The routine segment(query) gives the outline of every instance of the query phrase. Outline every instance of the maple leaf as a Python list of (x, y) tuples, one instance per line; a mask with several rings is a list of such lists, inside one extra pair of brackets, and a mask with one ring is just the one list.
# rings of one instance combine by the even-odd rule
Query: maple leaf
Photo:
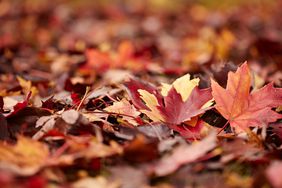
[(114, 102), (113, 105), (106, 107), (104, 110), (108, 112), (116, 113), (121, 115), (123, 120), (126, 121), (131, 124), (137, 126), (138, 124), (139, 123), (135, 120), (140, 114), (140, 112), (136, 110), (136, 108), (132, 105), (125, 99), (123, 99), (120, 101)]
[(17, 79), (19, 83), (22, 88), (22, 90), (25, 95), (29, 94), (30, 91), (32, 94), (32, 96), (35, 96), (38, 92), (37, 88), (33, 86), (32, 87), (32, 82), (30, 80), (26, 80), (22, 78), (19, 76), (17, 76)]
[(262, 88), (251, 93), (250, 94), (251, 80), (251, 73), (248, 66), (246, 62), (240, 67), (239, 67), (235, 73), (231, 72), (228, 73), (228, 77), (226, 89), (222, 88), (218, 83), (211, 79), (212, 94), (215, 100), (216, 104), (216, 108), (222, 115), (222, 116), (228, 120), (232, 128), (234, 128), (236, 132), (241, 132), (252, 126), (257, 127), (261, 127), (271, 122), (274, 122), (278, 119), (282, 118), (282, 115), (272, 110), (272, 108), (280, 106), (282, 103), (282, 88), (274, 88), (272, 82)]
[(134, 79), (132, 79), (124, 85), (127, 87), (127, 88), (134, 105), (142, 112), (155, 122), (160, 121), (176, 125), (181, 123), (187, 121), (191, 120), (191, 118), (201, 114), (206, 111), (208, 107), (212, 104), (211, 101), (212, 98), (210, 89), (199, 89), (198, 86), (199, 80), (198, 78), (190, 80), (190, 76), (191, 75), (187, 74), (175, 80), (172, 85), (167, 84), (163, 84), (161, 91), (161, 93), (154, 87)]
[[(171, 125), (170, 128), (180, 133), (180, 134), (184, 139), (188, 141), (192, 141), (199, 140), (209, 133), (209, 132), (211, 129), (212, 128), (214, 129), (214, 127), (212, 127), (211, 126), (196, 116), (197, 117), (193, 117), (191, 121), (185, 123), (180, 125)], [(192, 124), (190, 123), (194, 123), (194, 125)]]
[(97, 68), (102, 70), (106, 70), (112, 66), (113, 66), (115, 62), (112, 59), (108, 53), (99, 51), (100, 50), (92, 49), (87, 49), (85, 53), (86, 56), (88, 61), (87, 64), (88, 67), (87, 68), (91, 67), (92, 68)]
[(141, 95), (139, 91), (138, 93), (137, 90), (144, 90), (148, 92), (149, 93), (154, 95), (157, 101), (157, 103), (162, 103), (162, 96), (155, 86), (137, 79), (131, 78), (131, 79), (123, 84), (126, 86), (127, 92), (132, 101), (133, 105), (137, 107), (139, 109), (145, 109), (149, 110), (149, 109), (144, 103), (141, 99)]
[(50, 131), (54, 128), (56, 121), (56, 115), (52, 115), (48, 116), (43, 116), (38, 119), (36, 123), (36, 128), (41, 127), (41, 129), (35, 134), (34, 134), (32, 138), (36, 140), (38, 140), (44, 136), (44, 134)]
[(197, 87), (195, 87), (186, 101), (181, 100), (181, 95), (177, 92), (175, 88), (171, 89), (166, 97), (164, 97), (164, 106), (159, 106), (158, 108), (164, 118), (166, 122), (173, 124), (179, 124), (185, 121), (189, 121), (193, 117), (194, 117), (203, 113), (208, 109), (204, 106), (211, 98), (210, 89), (200, 89)]
[(16, 114), (23, 109), (27, 107), (28, 107), (28, 103), (32, 94), (33, 93), (29, 92), (26, 97), (26, 98), (23, 102), (19, 102), (14, 105), (13, 107), (13, 111), (9, 114), (5, 117), (10, 117)]
[(93, 68), (103, 71), (108, 70), (112, 68), (116, 69), (119, 68), (125, 68), (129, 69), (133, 71), (138, 71), (146, 69), (150, 61), (146, 60), (146, 58), (137, 57), (135, 54), (135, 48), (132, 42), (130, 41), (123, 41), (118, 45), (118, 49), (116, 51), (112, 49), (111, 48), (106, 50), (96, 49), (90, 49), (86, 50), (85, 54), (87, 61), (86, 65), (83, 66), (84, 69)]

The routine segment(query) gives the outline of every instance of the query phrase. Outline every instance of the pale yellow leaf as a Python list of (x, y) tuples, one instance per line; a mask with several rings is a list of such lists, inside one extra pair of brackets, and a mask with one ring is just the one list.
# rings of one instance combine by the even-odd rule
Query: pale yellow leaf
[(73, 183), (72, 186), (74, 188), (106, 188), (118, 188), (120, 187), (120, 183), (118, 182), (108, 181), (105, 177), (101, 176), (97, 176), (99, 177), (87, 177), (79, 180)]
[(109, 116), (107, 115), (109, 114), (105, 114), (101, 112), (103, 111), (96, 110), (92, 112), (82, 112), (83, 117), (84, 117), (90, 122), (99, 121), (103, 121), (103, 117), (104, 119)]
[(200, 80), (201, 79), (197, 78), (190, 80), (188, 80), (184, 78), (182, 79), (184, 80), (181, 79), (182, 77), (181, 78), (176, 80), (173, 84), (173, 85), (177, 92), (181, 95), (183, 102), (187, 100), (191, 93), (193, 89), (197, 86), (198, 86)]
[(259, 89), (263, 86), (265, 82), (263, 78), (258, 75), (257, 73), (253, 73), (253, 83), (252, 84), (253, 88), (252, 92), (254, 92), (254, 91)]
[(159, 106), (159, 104), (156, 97), (152, 94), (145, 90), (139, 89), (138, 91), (141, 96), (141, 98), (145, 104), (151, 111), (147, 110), (141, 110), (141, 112), (147, 115), (151, 120), (156, 121), (164, 121), (164, 119), (159, 112), (159, 109), (158, 111), (157, 106)]
[(200, 108), (203, 109), (207, 108), (213, 105), (214, 101), (214, 99), (212, 99), (208, 101)]
[(181, 95), (183, 102), (185, 102), (188, 98), (195, 87), (199, 85), (200, 78), (195, 78), (191, 80), (190, 79), (190, 75), (188, 74), (185, 75), (175, 80), (172, 84), (173, 85), (166, 84), (164, 83), (162, 84), (161, 93), (163, 96), (167, 96), (169, 91), (172, 88), (170, 87), (174, 87), (179, 94)]
[(17, 79), (19, 83), (22, 88), (22, 90), (26, 96), (29, 92), (32, 92), (32, 96), (35, 96), (38, 92), (37, 88), (33, 86), (32, 87), (32, 82), (30, 80), (26, 80), (22, 78), (19, 76), (17, 76)]
[(161, 83), (162, 87), (161, 88), (161, 93), (163, 96), (167, 96), (170, 89), (171, 89), (172, 85), (165, 83)]

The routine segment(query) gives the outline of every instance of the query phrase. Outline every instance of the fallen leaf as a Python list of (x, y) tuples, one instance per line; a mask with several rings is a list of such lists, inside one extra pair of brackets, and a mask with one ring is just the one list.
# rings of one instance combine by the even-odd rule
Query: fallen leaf
[(43, 166), (47, 164), (47, 160), (49, 155), (49, 151), (47, 146), (44, 144), (35, 140), (21, 136), (19, 136), (18, 139), (17, 143), (14, 145), (7, 144), (6, 142), (0, 142), (0, 169), (12, 172), (18, 175), (27, 176), (32, 175), (39, 171)]
[(92, 112), (83, 112), (81, 113), (85, 119), (86, 118), (89, 122), (100, 121), (105, 121), (104, 118), (105, 120), (108, 116), (108, 114), (101, 112), (103, 111), (96, 110)]
[(71, 124), (75, 124), (78, 120), (80, 117), (79, 111), (78, 113), (77, 111), (72, 109), (73, 110), (68, 110), (63, 112), (62, 114), (62, 118), (66, 123)]
[(152, 84), (139, 80), (135, 78), (131, 78), (131, 79), (123, 84), (126, 86), (127, 92), (132, 101), (133, 104), (139, 109), (145, 109), (149, 110), (149, 109), (144, 103), (141, 99), (141, 95), (139, 91), (138, 93), (138, 90), (144, 90), (151, 94), (153, 94), (156, 98), (157, 102), (160, 104), (162, 101), (162, 96), (155, 86), (152, 85)]
[(13, 108), (14, 108), (14, 111), (11, 113), (12, 114), (10, 115), (15, 114), (22, 109), (28, 106), (28, 101), (30, 97), (30, 96), (31, 95), (27, 96), (27, 98), (22, 102), (17, 103)]
[(144, 171), (143, 172), (141, 168), (127, 166), (123, 165), (124, 166), (119, 165), (121, 166), (117, 166), (113, 167), (110, 169), (111, 175), (109, 179), (112, 182), (119, 182), (121, 185), (118, 187), (125, 188), (142, 187), (146, 187), (146, 186), (148, 183), (148, 179)]
[(268, 179), (271, 185), (275, 188), (281, 188), (282, 186), (282, 181), (281, 177), (282, 169), (282, 162), (280, 161), (273, 161), (266, 170), (265, 172)]
[(108, 87), (102, 87), (98, 89), (95, 89), (95, 90), (88, 92), (90, 93), (86, 96), (85, 100), (85, 104), (86, 103), (91, 99), (99, 97), (103, 97), (109, 95), (110, 95), (110, 96), (115, 94), (121, 91), (122, 90), (117, 88), (115, 89)]
[(33, 136), (32, 138), (36, 140), (40, 139), (43, 135), (53, 129), (56, 122), (56, 115), (52, 115), (50, 116), (43, 116), (38, 119), (36, 123), (36, 128), (39, 128), (40, 126), (40, 130), (34, 135)]
[(85, 158), (83, 159), (103, 158), (115, 155), (119, 155), (123, 152), (122, 148), (119, 144), (114, 141), (112, 141), (107, 145), (89, 136), (68, 136), (66, 139), (66, 144), (57, 150), (60, 151), (63, 149), (63, 153), (61, 153), (57, 156), (56, 154), (51, 157), (53, 158), (50, 158), (50, 163), (52, 162), (53, 165), (69, 165), (73, 164), (76, 159)]
[(145, 135), (149, 137), (158, 138), (160, 140), (168, 138), (171, 134), (171, 129), (167, 128), (169, 127), (162, 123), (149, 123), (151, 124), (147, 124), (140, 126), (138, 126), (137, 129)]
[(99, 177), (87, 177), (79, 180), (73, 183), (72, 186), (74, 188), (106, 188), (104, 187), (111, 188), (119, 188), (120, 186), (121, 185), (117, 182), (109, 182), (106, 178), (102, 176), (97, 176)]
[(159, 106), (159, 104), (157, 98), (152, 94), (145, 90), (139, 89), (138, 91), (140, 95), (140, 98), (144, 103), (147, 106), (148, 110), (142, 109), (140, 111), (145, 114), (152, 120), (156, 122), (165, 121), (164, 117), (161, 115), (157, 107)]
[(188, 141), (193, 141), (198, 140), (204, 137), (208, 134), (211, 129), (214, 129), (214, 127), (212, 127), (206, 123), (202, 120), (197, 118), (193, 118), (196, 119), (196, 124), (193, 126), (189, 124), (185, 123), (186, 124), (176, 125), (170, 125), (170, 129), (171, 128), (176, 131), (179, 132), (182, 137)]
[(12, 97), (8, 96), (5, 96), (3, 99), (4, 104), (3, 109), (6, 110), (12, 110), (15, 105), (25, 99), (21, 96), (10, 96)]
[[(199, 89), (197, 86), (199, 82), (199, 79), (194, 79), (190, 80), (190, 75), (188, 74), (182, 77), (177, 79), (172, 85), (163, 84), (162, 90), (160, 95), (157, 89), (152, 86), (148, 84), (145, 84), (136, 80), (131, 80), (126, 83), (129, 93), (134, 105), (139, 108), (141, 112), (145, 113), (148, 117), (154, 121), (162, 121), (171, 124), (179, 124), (186, 121), (191, 120), (191, 118), (201, 114), (205, 112), (212, 103), (211, 102), (212, 97), (210, 89)], [(137, 90), (139, 94), (136, 93), (136, 89)]]
[(45, 109), (33, 107), (24, 107), (15, 113), (9, 114), (10, 115), (6, 116), (6, 119), (8, 123), (8, 128), (11, 138), (15, 139), (18, 133), (22, 133), (25, 135), (30, 135), (30, 136), (34, 134), (36, 130), (35, 125), (37, 120), (42, 116), (47, 116), (51, 114), (50, 111)]
[(261, 159), (265, 153), (262, 149), (263, 148), (256, 147), (256, 145), (249, 143), (248, 143), (242, 139), (237, 138), (229, 141), (223, 141), (221, 144), (222, 150), (223, 150), (221, 159), (220, 160), (221, 162), (225, 164), (233, 160), (248, 161), (255, 160), (253, 161)]
[(185, 101), (182, 100), (181, 95), (177, 92), (175, 88), (171, 89), (166, 97), (164, 97), (164, 106), (159, 106), (158, 108), (165, 120), (165, 122), (172, 124), (179, 124), (183, 122), (191, 120), (191, 118), (201, 114), (205, 112), (208, 109), (209, 105), (205, 106), (212, 98), (211, 96), (210, 89), (200, 89), (196, 86), (192, 91), (187, 100)]
[(29, 92), (33, 93), (32, 94), (32, 96), (35, 96), (38, 92), (37, 88), (33, 86), (32, 87), (32, 82), (30, 80), (26, 80), (22, 78), (19, 76), (17, 76), (17, 79), (19, 83), (22, 88), (23, 93), (26, 95), (28, 95)]
[(163, 96), (167, 96), (170, 90), (171, 90), (173, 86), (177, 92), (181, 95), (183, 101), (186, 101), (195, 87), (199, 85), (200, 78), (195, 78), (191, 80), (190, 79), (190, 75), (188, 74), (185, 75), (175, 80), (171, 85), (163, 83), (162, 85), (161, 92)]
[(232, 128), (234, 128), (236, 133), (244, 131), (249, 127), (261, 127), (271, 122), (274, 122), (278, 119), (282, 118), (282, 115), (272, 110), (272, 108), (280, 106), (282, 103), (282, 88), (274, 88), (272, 82), (262, 88), (253, 92), (250, 95), (251, 79), (251, 73), (246, 62), (240, 67), (239, 67), (235, 73), (229, 72), (228, 76), (228, 80), (226, 89), (222, 88), (219, 84), (212, 80), (211, 79), (212, 94), (215, 100), (216, 104), (216, 108), (222, 115), (222, 116), (228, 120)]
[(158, 162), (157, 163), (154, 169), (155, 174), (158, 176), (165, 176), (172, 173), (177, 170), (177, 169), (183, 165), (193, 162), (201, 157), (202, 157), (208, 152), (215, 148), (217, 146), (217, 142), (216, 133), (212, 131), (207, 137), (202, 140), (201, 141), (192, 143), (191, 145), (187, 144), (183, 144), (179, 146), (175, 149), (173, 150), (172, 154), (169, 155), (164, 157)]
[(104, 80), (108, 83), (113, 84), (117, 84), (122, 82), (127, 79), (131, 76), (131, 73), (129, 71), (117, 69), (112, 69), (114, 70), (108, 70), (104, 75)]
[(138, 134), (135, 139), (129, 142), (124, 148), (124, 158), (129, 161), (137, 163), (146, 162), (156, 159), (158, 156), (158, 148), (157, 141), (156, 139), (148, 138), (145, 136), (141, 134)]
[(131, 124), (136, 126), (140, 124), (134, 119), (136, 118), (140, 115), (140, 111), (139, 113), (134, 106), (129, 103), (126, 99), (122, 99), (121, 101), (114, 102), (113, 105), (106, 107), (104, 110), (108, 112), (112, 112), (117, 114), (121, 114), (119, 115), (123, 117), (121, 118)]

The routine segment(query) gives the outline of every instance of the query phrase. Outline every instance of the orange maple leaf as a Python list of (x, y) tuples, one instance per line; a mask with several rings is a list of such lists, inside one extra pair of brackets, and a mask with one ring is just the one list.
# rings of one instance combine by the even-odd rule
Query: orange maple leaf
[(127, 68), (134, 71), (138, 71), (146, 69), (147, 66), (150, 62), (147, 58), (146, 56), (135, 56), (136, 50), (132, 42), (125, 40), (120, 43), (117, 50), (116, 51), (112, 50), (106, 50), (104, 51), (100, 49), (89, 49), (85, 51), (85, 54), (87, 62), (86, 63), (82, 68), (88, 70), (88, 68), (94, 68), (99, 70), (103, 72), (112, 68)]
[(246, 62), (240, 67), (239, 67), (235, 73), (231, 72), (228, 73), (228, 77), (226, 89), (222, 88), (218, 83), (211, 79), (212, 94), (215, 100), (216, 104), (216, 108), (222, 115), (225, 118), (229, 121), (231, 127), (235, 129), (235, 132), (241, 132), (245, 130), (249, 127), (261, 127), (271, 122), (274, 122), (278, 119), (282, 118), (282, 114), (278, 114), (278, 113), (272, 110), (272, 108), (280, 106), (282, 103), (282, 88), (274, 88), (272, 82), (262, 88), (251, 93), (250, 94), (251, 80), (251, 73), (249, 68)]

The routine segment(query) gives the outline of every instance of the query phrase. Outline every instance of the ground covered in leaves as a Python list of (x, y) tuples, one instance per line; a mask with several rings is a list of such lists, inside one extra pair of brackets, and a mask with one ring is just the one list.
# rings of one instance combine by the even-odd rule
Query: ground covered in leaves
[(282, 22), (281, 15), (282, 1), (278, 0), (223, 1), (201, 0), (196, 1), (180, 0), (115, 0), (86, 0), (56, 1), (39, 0), (1, 0), (0, 5), (0, 182), (2, 188), (23, 187), (27, 188), (60, 187), (89, 188), (121, 188), (224, 187), (266, 187), (282, 188), (282, 157)]

